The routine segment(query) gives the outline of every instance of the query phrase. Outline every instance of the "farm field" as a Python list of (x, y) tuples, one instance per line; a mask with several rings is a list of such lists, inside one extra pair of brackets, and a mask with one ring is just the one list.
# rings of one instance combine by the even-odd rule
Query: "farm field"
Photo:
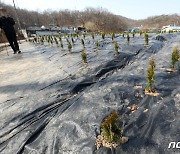
[[(68, 153), (72, 154), (109, 153), (121, 153), (125, 154), (134, 153), (144, 153), (165, 154), (174, 153), (178, 154), (178, 149), (168, 149), (169, 142), (178, 142), (180, 137), (180, 66), (179, 62), (175, 65), (176, 71), (168, 71), (170, 67), (172, 51), (177, 46), (180, 50), (180, 33), (173, 33), (171, 34), (148, 34), (149, 43), (145, 42), (144, 34), (129, 35), (131, 39), (127, 43), (127, 36), (122, 37), (122, 34), (115, 34), (112, 39), (112, 34), (106, 34), (105, 36), (98, 34), (94, 34), (94, 40), (91, 34), (78, 36), (48, 37), (33, 38), (28, 42), (23, 42), (20, 46), (22, 53), (14, 55), (9, 47), (0, 52), (0, 141), (0, 153), (6, 154), (17, 153)], [(101, 122), (115, 110), (119, 113), (121, 120), (122, 135), (128, 138), (127, 142), (112, 149), (103, 147), (97, 149), (96, 144), (97, 137), (101, 132)], [(150, 59), (152, 56), (156, 64), (155, 71), (155, 80), (154, 87), (157, 93), (155, 96), (145, 94), (145, 89), (147, 84), (146, 77)], [(136, 106), (137, 108), (132, 110), (131, 106)]]

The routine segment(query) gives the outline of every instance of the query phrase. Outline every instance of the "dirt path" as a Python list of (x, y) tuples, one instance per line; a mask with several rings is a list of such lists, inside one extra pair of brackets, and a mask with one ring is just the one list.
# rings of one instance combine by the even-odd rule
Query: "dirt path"
[(23, 49), (22, 54), (18, 54), (14, 55), (12, 50), (8, 47), (9, 56), (7, 56), (6, 50), (3, 50), (0, 54), (0, 103), (1, 103), (8, 100), (19, 97), (23, 97), (29, 93), (34, 93), (47, 85), (52, 82), (57, 80), (57, 79), (62, 77), (61, 70), (49, 60), (42, 54), (44, 50), (44, 48), (39, 48), (29, 43), (25, 42), (21, 44), (20, 43), (20, 48), (22, 48)]

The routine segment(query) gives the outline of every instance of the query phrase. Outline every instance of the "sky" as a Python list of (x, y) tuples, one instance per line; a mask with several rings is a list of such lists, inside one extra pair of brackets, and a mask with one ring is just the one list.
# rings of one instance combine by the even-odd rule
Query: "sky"
[[(24, 9), (39, 11), (41, 12), (48, 9), (53, 10), (61, 10), (65, 9), (74, 10), (81, 10), (81, 11), (88, 7), (96, 7), (94, 8), (100, 7), (105, 8), (109, 11), (117, 15), (121, 15), (132, 19), (144, 19), (151, 16), (166, 14), (172, 14), (176, 13), (180, 15), (180, 0), (15, 0), (17, 7)], [(13, 5), (13, 0), (0, 0), (0, 2)]]

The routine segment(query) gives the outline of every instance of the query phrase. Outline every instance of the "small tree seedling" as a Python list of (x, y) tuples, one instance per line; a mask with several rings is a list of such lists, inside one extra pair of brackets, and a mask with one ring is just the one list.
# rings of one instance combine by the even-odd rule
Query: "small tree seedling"
[(122, 36), (124, 39), (125, 35), (124, 32), (123, 32)]
[(48, 45), (50, 45), (50, 39), (48, 37), (47, 43), (48, 41)]
[(68, 51), (70, 52), (72, 48), (72, 46), (69, 40), (67, 39), (66, 38), (68, 45)]
[(55, 42), (58, 48), (58, 42), (56, 37), (54, 37)]
[(119, 142), (119, 141), (122, 136), (122, 128), (118, 126), (118, 124), (120, 121), (120, 120), (119, 116), (117, 112), (115, 112), (111, 113), (109, 116), (108, 115), (102, 123), (101, 125), (101, 129), (102, 133), (101, 133), (108, 142), (110, 143), (114, 142), (115, 143)]
[(115, 33), (112, 33), (112, 41), (113, 41), (115, 37)]
[(96, 49), (97, 51), (99, 47), (99, 43), (97, 39), (96, 41)]
[(79, 38), (79, 34), (77, 33), (76, 32), (76, 37)]
[(128, 45), (130, 41), (130, 37), (128, 33), (127, 35), (127, 39)]
[(85, 47), (85, 43), (83, 39), (81, 39), (81, 43), (83, 46), (84, 49)]
[(132, 36), (133, 34), (133, 39), (135, 37), (135, 33), (133, 32)]
[(63, 41), (61, 39), (60, 43), (62, 49), (63, 47)]
[(94, 41), (95, 38), (94, 33), (91, 33), (92, 38)]
[(147, 33), (145, 33), (144, 37), (145, 35), (145, 45), (148, 46), (149, 42), (149, 37)]
[(41, 45), (45, 44), (44, 43), (44, 38), (42, 36), (40, 39)]
[(83, 35), (84, 41), (86, 37), (86, 36), (85, 32)]
[(141, 36), (143, 32), (141, 30), (140, 32), (140, 36)]
[(71, 52), (72, 46), (70, 42), (68, 44), (68, 51)]
[(37, 37), (34, 37), (34, 42), (37, 43)]
[(53, 40), (52, 39), (50, 40), (51, 46), (53, 46)]
[(119, 46), (117, 42), (115, 42), (114, 45), (115, 53), (118, 54), (119, 52), (118, 53)]
[(174, 68), (175, 68), (175, 63), (178, 62), (180, 55), (179, 57), (178, 47), (174, 47), (172, 54), (171, 61), (171, 67)]
[(82, 60), (84, 63), (87, 63), (87, 55), (85, 51), (83, 50), (81, 54)]
[(62, 39), (61, 36), (59, 36), (59, 40), (61, 43)]
[(104, 41), (105, 37), (105, 33), (102, 33), (102, 38)]
[(75, 42), (74, 41), (73, 36), (71, 39), (72, 41), (73, 46)]
[(152, 58), (151, 57), (149, 64), (149, 69), (148, 67), (146, 78), (147, 82), (146, 91), (150, 92), (154, 92), (153, 89), (153, 85), (155, 81), (155, 75), (154, 71), (156, 66), (155, 63), (154, 59)]

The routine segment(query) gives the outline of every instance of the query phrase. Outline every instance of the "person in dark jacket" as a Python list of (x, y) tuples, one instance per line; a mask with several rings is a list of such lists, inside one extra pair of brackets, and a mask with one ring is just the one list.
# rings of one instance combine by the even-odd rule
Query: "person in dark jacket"
[(6, 9), (0, 8), (0, 26), (1, 30), (3, 30), (5, 34), (10, 45), (14, 52), (14, 54), (19, 53), (21, 53), (17, 40), (16, 32), (14, 28), (15, 22), (16, 21), (12, 20), (14, 19), (6, 15)]

